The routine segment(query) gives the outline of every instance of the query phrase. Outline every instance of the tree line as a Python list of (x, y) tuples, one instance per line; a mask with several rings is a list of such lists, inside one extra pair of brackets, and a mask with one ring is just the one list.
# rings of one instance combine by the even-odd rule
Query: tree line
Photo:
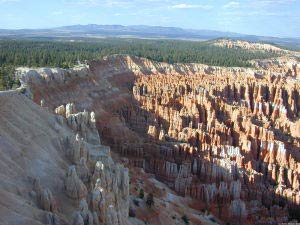
[(255, 52), (239, 49), (230, 49), (214, 46), (206, 42), (171, 40), (131, 39), (112, 38), (94, 41), (82, 40), (71, 41), (45, 40), (0, 40), (0, 89), (11, 89), (16, 83), (13, 77), (14, 68), (19, 66), (40, 67), (55, 67), (68, 68), (76, 64), (78, 60), (82, 61), (114, 54), (127, 54), (150, 59), (161, 62), (176, 63), (201, 63), (210, 65), (232, 67), (230, 66), (249, 67), (252, 65), (247, 60), (274, 57), (277, 55), (260, 52)]

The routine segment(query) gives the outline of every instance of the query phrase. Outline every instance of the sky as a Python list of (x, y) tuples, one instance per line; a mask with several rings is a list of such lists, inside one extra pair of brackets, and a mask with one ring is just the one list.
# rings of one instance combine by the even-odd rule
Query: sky
[(260, 35), (280, 37), (300, 37), (300, 0), (46, 0), (0, 0), (0, 29), (41, 28), (47, 28), (70, 25), (81, 24), (99, 24), (104, 25), (108, 24), (133, 25), (144, 25), (167, 26), (197, 29), (206, 29), (222, 31), (228, 31), (246, 34)]

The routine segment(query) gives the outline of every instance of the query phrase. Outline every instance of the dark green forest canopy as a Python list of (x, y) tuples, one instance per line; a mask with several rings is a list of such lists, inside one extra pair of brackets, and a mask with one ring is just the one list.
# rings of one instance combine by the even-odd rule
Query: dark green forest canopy
[(150, 59), (161, 62), (176, 63), (200, 63), (218, 66), (232, 66), (249, 67), (252, 65), (247, 60), (276, 57), (275, 54), (259, 52), (255, 52), (239, 49), (230, 49), (214, 46), (207, 42), (167, 40), (131, 39), (113, 38), (94, 41), (51, 41), (29, 40), (0, 40), (0, 89), (8, 89), (12, 87), (15, 82), (12, 76), (14, 67), (22, 66), (37, 67), (45, 67), (43, 66), (68, 68), (80, 61), (97, 58), (114, 54), (127, 54)]

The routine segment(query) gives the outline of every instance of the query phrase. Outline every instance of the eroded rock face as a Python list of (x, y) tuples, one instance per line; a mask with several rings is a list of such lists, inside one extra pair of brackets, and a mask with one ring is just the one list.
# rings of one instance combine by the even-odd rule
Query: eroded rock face
[(235, 219), (233, 220), (238, 220), (240, 224), (243, 220), (245, 220), (247, 215), (245, 203), (242, 200), (238, 199), (239, 200), (234, 200), (231, 202), (230, 209), (231, 216)]
[(76, 168), (75, 166), (70, 166), (68, 170), (66, 178), (65, 185), (66, 194), (70, 197), (76, 199), (80, 199), (86, 197), (87, 193), (87, 188), (77, 175)]
[[(285, 57), (261, 64), (254, 64), (257, 68), (225, 68), (194, 64), (175, 64), (171, 65), (128, 56), (113, 56), (98, 60), (90, 61), (87, 76), (78, 78), (71, 75), (66, 77), (64, 83), (59, 80), (38, 82), (31, 80), (28, 85), (34, 92), (33, 100), (37, 102), (43, 99), (56, 113), (67, 117), (67, 124), (80, 134), (71, 146), (80, 146), (89, 140), (85, 130), (97, 127), (100, 132), (103, 142), (109, 144), (113, 150), (128, 158), (130, 164), (144, 168), (146, 172), (154, 173), (156, 178), (166, 183), (180, 194), (198, 199), (203, 208), (211, 211), (225, 222), (230, 220), (240, 223), (248, 218), (256, 223), (271, 222), (269, 215), (278, 212), (278, 217), (272, 218), (273, 222), (288, 221), (288, 211), (299, 210), (299, 177), (300, 167), (299, 152), (300, 148), (299, 125), (300, 98), (297, 65), (289, 74), (290, 66), (299, 63), (299, 59), (292, 57)], [(127, 205), (126, 201), (119, 205), (111, 205), (113, 197), (104, 190), (117, 190), (117, 196), (126, 196), (128, 192), (126, 170), (117, 164), (110, 173), (117, 176), (109, 176), (110, 160), (100, 155), (95, 163), (94, 170), (89, 170), (92, 192), (87, 196), (89, 209), (98, 212), (103, 221), (111, 223), (120, 223), (120, 208), (122, 204)], [(88, 156), (84, 156), (84, 150), (73, 150), (73, 163), (79, 163), (81, 157), (89, 159), (94, 152), (90, 149)], [(62, 107), (67, 102), (73, 102), (79, 113), (71, 105)], [(84, 109), (94, 112), (89, 114)], [(56, 84), (60, 85), (59, 91)], [(73, 143), (73, 139), (68, 142)]]
[(299, 54), (300, 53), (287, 50), (285, 50), (270, 44), (262, 43), (251, 42), (239, 40), (221, 39), (218, 40), (212, 43), (213, 45), (222, 47), (231, 48), (242, 49), (256, 51), (261, 51), (279, 54), (281, 55), (292, 54), (290, 55), (295, 55), (295, 54), (299, 56)]
[[(244, 75), (238, 71), (232, 73), (228, 71), (220, 76), (218, 72), (213, 75), (194, 75), (184, 76), (175, 74), (169, 75), (141, 75), (137, 77), (133, 90), (134, 96), (139, 105), (138, 111), (150, 112), (144, 123), (151, 144), (142, 146), (145, 155), (151, 156), (144, 161), (146, 171), (154, 172), (160, 180), (168, 182), (179, 193), (198, 198), (203, 201), (209, 206), (223, 204), (230, 205), (229, 214), (236, 218), (237, 211), (242, 213), (241, 217), (245, 219), (247, 215), (246, 210), (247, 201), (254, 199), (261, 201), (263, 207), (268, 208), (277, 204), (287, 205), (291, 208), (298, 204), (295, 196), (292, 201), (286, 195), (298, 195), (299, 171), (299, 137), (293, 131), (298, 124), (299, 96), (299, 83), (295, 80), (269, 82), (266, 74), (260, 78)], [(126, 109), (128, 124), (135, 123), (139, 119), (133, 118), (131, 112)], [(163, 140), (158, 134), (160, 130), (165, 131)], [(146, 117), (145, 112), (135, 116)], [(281, 219), (287, 219), (287, 215), (283, 214)], [(282, 212), (287, 212), (282, 208)]]
[[(66, 106), (66, 117), (67, 123), (77, 134), (74, 141), (70, 142), (68, 136), (65, 144), (69, 150), (68, 156), (78, 165), (73, 165), (69, 167), (65, 182), (65, 187), (67, 195), (71, 198), (79, 200), (79, 210), (74, 213), (73, 218), (73, 224), (81, 224), (96, 225), (102, 223), (113, 225), (122, 225), (127, 223), (128, 212), (129, 208), (129, 177), (128, 170), (119, 164), (115, 164), (111, 158), (109, 152), (105, 151), (100, 144), (100, 138), (95, 125), (96, 121), (94, 113), (88, 113), (87, 111), (75, 113), (75, 105), (69, 102)], [(94, 151), (94, 147), (98, 147), (98, 151)], [(85, 200), (87, 199), (89, 203)]]
[(73, 219), (73, 223), (74, 225), (78, 224), (82, 224), (93, 225), (99, 224), (98, 218), (96, 215), (95, 219), (93, 215), (90, 211), (89, 212), (88, 205), (85, 199), (82, 199), (79, 204), (79, 210), (74, 214)]
[(77, 166), (76, 164), (76, 170), (80, 179), (84, 182), (88, 182), (90, 178), (90, 174), (88, 166), (87, 168), (86, 158), (82, 157), (79, 162)]
[[(41, 107), (17, 91), (9, 92), (0, 92), (1, 111), (0, 118), (0, 142), (1, 158), (0, 162), (1, 176), (5, 179), (0, 183), (1, 191), (1, 223), (6, 224), (46, 224), (51, 225), (70, 224), (97, 225), (102, 223), (114, 225), (128, 224), (129, 196), (128, 188), (129, 184), (128, 170), (111, 159), (109, 147), (101, 145), (99, 135), (95, 127), (96, 121), (95, 115), (86, 111), (77, 112), (74, 104), (68, 104), (57, 109), (56, 115), (51, 113), (46, 100)], [(92, 194), (96, 183), (91, 179), (97, 161), (101, 161), (105, 167), (105, 175), (98, 180), (106, 184), (102, 191), (106, 193), (104, 199), (100, 199), (99, 211), (93, 208), (87, 204), (86, 200)], [(113, 215), (117, 215), (117, 219), (113, 220), (109, 219)], [(110, 214), (106, 213), (110, 207)], [(17, 108), (17, 112), (11, 113)]]
[(51, 213), (47, 213), (46, 216), (46, 224), (49, 225), (59, 225), (61, 224), (60, 221), (59, 217), (56, 215)]

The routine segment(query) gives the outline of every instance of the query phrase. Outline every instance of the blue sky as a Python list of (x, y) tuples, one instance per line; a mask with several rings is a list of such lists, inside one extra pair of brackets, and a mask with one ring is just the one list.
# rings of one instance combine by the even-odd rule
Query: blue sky
[(300, 0), (50, 0), (46, 1), (40, 0), (0, 0), (0, 28), (45, 28), (78, 24), (110, 24), (133, 25), (147, 25), (170, 26), (198, 29), (210, 29), (224, 31), (229, 31), (249, 34), (273, 36), (284, 37), (300, 37)]

